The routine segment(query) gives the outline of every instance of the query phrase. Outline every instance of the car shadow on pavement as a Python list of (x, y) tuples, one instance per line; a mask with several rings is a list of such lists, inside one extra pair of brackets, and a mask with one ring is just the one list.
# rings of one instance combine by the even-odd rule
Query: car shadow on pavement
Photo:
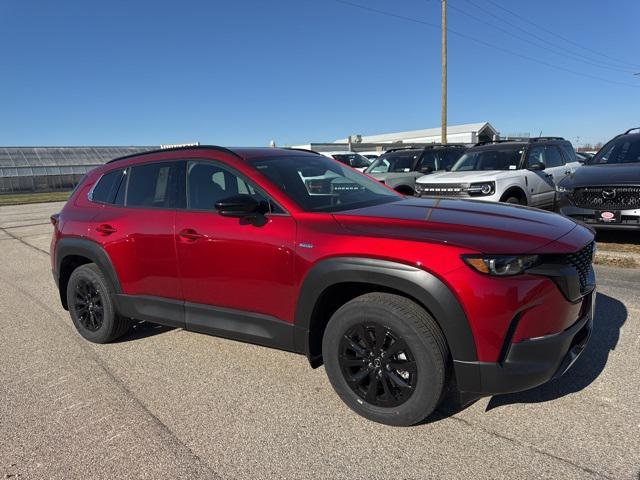
[(114, 341), (113, 343), (128, 342), (142, 339), (175, 330), (175, 328), (143, 321), (136, 321), (128, 333)]
[(604, 369), (608, 360), (610, 352), (617, 346), (620, 336), (620, 331), (627, 318), (627, 309), (623, 303), (612, 297), (598, 293), (596, 299), (596, 310), (594, 320), (594, 329), (587, 347), (581, 356), (565, 375), (533, 389), (526, 391), (512, 394), (500, 395), (492, 397), (487, 406), (486, 411), (510, 404), (547, 402), (584, 389), (594, 381)]

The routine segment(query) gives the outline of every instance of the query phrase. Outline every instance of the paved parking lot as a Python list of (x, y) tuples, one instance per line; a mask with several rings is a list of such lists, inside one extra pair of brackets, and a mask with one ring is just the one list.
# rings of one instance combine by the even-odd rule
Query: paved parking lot
[(354, 415), (334, 394), (322, 369), (311, 370), (302, 356), (168, 328), (140, 324), (128, 337), (109, 345), (94, 345), (80, 339), (59, 302), (50, 271), (48, 250), (51, 228), (48, 219), (61, 203), (0, 207), (0, 478), (323, 478), (372, 479), (486, 478), (638, 479), (640, 462), (640, 271), (598, 267), (599, 289), (594, 338), (583, 356), (565, 377), (529, 392), (484, 399), (460, 412), (442, 409), (435, 421), (413, 428), (395, 428), (375, 424)]

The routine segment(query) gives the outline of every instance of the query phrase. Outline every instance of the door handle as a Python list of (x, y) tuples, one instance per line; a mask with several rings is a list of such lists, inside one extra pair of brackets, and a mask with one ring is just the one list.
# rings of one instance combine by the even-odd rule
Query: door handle
[(551, 174), (545, 174), (545, 178), (546, 177), (550, 179), (554, 178), (553, 177), (553, 175)]
[(196, 230), (187, 228), (189, 229), (184, 229), (179, 232), (179, 236), (183, 239), (189, 241), (196, 241), (200, 239), (204, 238), (204, 235), (198, 233)]
[(112, 226), (108, 224), (102, 224), (98, 226), (97, 226), (95, 230), (99, 233), (105, 236), (111, 235), (117, 231), (117, 229)]

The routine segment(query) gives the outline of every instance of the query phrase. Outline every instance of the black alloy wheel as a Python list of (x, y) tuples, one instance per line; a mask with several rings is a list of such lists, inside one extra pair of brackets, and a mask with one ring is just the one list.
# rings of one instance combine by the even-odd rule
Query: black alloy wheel
[(95, 332), (100, 329), (103, 324), (104, 318), (104, 308), (102, 298), (100, 293), (92, 281), (86, 278), (81, 278), (76, 285), (75, 294), (75, 303), (74, 308), (79, 323), (90, 332)]
[(417, 380), (417, 365), (413, 354), (406, 343), (388, 327), (377, 323), (370, 322), (357, 324), (345, 333), (340, 343), (338, 360), (345, 379), (350, 387), (355, 393), (369, 404), (382, 407), (394, 407), (402, 404), (407, 401), (414, 391)]

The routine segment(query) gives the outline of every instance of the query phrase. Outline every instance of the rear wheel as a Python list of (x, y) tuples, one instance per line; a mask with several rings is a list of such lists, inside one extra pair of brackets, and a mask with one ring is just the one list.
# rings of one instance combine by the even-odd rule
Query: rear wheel
[(323, 340), (323, 357), (328, 377), (336, 392), (347, 405), (357, 413), (369, 419), (389, 425), (408, 426), (420, 422), (431, 414), (439, 404), (446, 384), (448, 351), (444, 337), (432, 317), (422, 308), (414, 302), (401, 296), (385, 293), (369, 293), (355, 299), (342, 306), (332, 317), (327, 326)]
[(510, 204), (521, 205), (523, 204), (521, 200), (517, 197), (513, 196), (510, 196), (504, 200), (504, 203)]
[(118, 315), (115, 310), (113, 289), (96, 264), (85, 264), (74, 270), (70, 276), (67, 288), (67, 302), (72, 320), (79, 333), (86, 339), (95, 343), (107, 343), (120, 337), (128, 330), (131, 324), (129, 320)]

